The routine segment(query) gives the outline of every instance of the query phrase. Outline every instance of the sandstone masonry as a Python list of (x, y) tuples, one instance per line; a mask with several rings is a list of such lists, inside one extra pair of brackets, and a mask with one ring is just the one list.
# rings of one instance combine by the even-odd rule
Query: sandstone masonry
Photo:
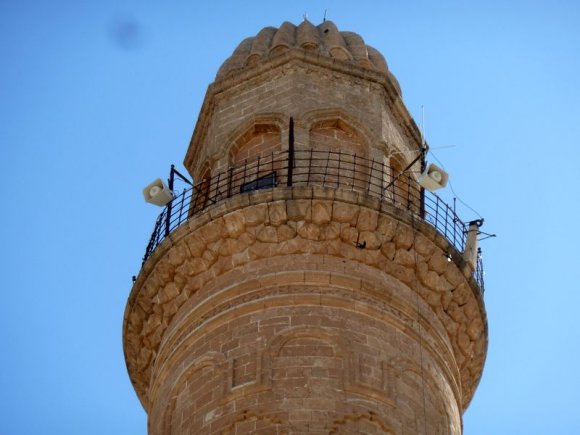
[[(145, 262), (129, 297), (124, 322), (124, 347), (129, 373), (139, 399), (148, 413), (150, 434), (334, 433), (462, 434), (461, 415), (470, 402), (481, 375), (487, 347), (487, 324), (481, 290), (457, 249), (419, 214), (419, 205), (410, 201), (405, 207), (371, 196), (363, 181), (329, 188), (328, 179), (308, 186), (280, 186), (237, 194), (215, 204), (201, 204), (201, 210), (170, 234)], [(306, 22), (297, 27), (286, 22), (280, 29), (266, 28), (255, 38), (243, 43), (222, 68), (215, 83), (210, 87), (184, 164), (198, 183), (253, 158), (288, 152), (288, 118), (294, 118), (296, 149), (338, 151), (390, 165), (390, 180), (410, 162), (421, 146), (419, 132), (401, 101), (399, 86), (369, 46), (364, 59), (364, 43), (358, 35), (338, 31), (330, 21), (316, 27)]]

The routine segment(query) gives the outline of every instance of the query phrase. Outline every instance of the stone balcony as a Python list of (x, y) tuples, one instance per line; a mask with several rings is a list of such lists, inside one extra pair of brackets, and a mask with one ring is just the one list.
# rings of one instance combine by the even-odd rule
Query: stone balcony
[[(436, 195), (421, 188), (412, 172), (396, 176), (394, 170), (383, 163), (353, 155), (334, 151), (301, 150), (295, 152), (292, 167), (289, 171), (289, 153), (285, 151), (271, 154), (229, 169), (197, 184), (177, 195), (158, 217), (143, 259), (143, 264), (160, 244), (177, 228), (206, 209), (234, 196), (242, 195), (241, 202), (253, 198), (287, 196), (279, 188), (321, 188), (339, 190), (359, 201), (376, 203), (376, 208), (380, 209), (380, 204), (385, 203), (400, 210), (402, 214), (432, 227), (451, 244), (447, 252), (449, 261), (454, 260), (467, 275), (471, 273), (482, 295), (484, 291), (483, 265), (479, 254), (474, 268), (464, 261), (462, 254), (465, 250), (469, 225), (458, 217), (454, 210)], [(357, 240), (361, 247), (365, 240)], [(261, 195), (250, 194), (259, 190)]]

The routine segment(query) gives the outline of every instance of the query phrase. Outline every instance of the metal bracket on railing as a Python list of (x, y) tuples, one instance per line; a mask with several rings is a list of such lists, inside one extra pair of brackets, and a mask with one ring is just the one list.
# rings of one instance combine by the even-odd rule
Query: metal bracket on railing
[[(193, 183), (190, 181), (183, 175), (175, 169), (175, 165), (172, 164), (170, 168), (170, 173), (168, 181), (168, 187), (173, 194), (175, 175), (176, 175), (189, 185), (193, 186)], [(170, 228), (170, 221), (172, 206), (172, 200), (167, 205), (167, 211), (165, 227), (165, 237), (169, 236)]]
[(415, 163), (421, 159), (422, 159), (421, 165), (421, 169), (426, 164), (425, 160), (425, 156), (428, 149), (427, 147), (423, 148), (422, 147), (420, 154), (406, 167), (395, 177), (394, 176), (393, 180), (383, 189), (386, 190), (390, 187), (397, 181), (399, 177), (408, 171)]

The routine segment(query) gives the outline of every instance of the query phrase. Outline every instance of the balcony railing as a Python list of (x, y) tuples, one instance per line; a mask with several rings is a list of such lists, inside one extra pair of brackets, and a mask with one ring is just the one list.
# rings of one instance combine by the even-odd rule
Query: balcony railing
[[(435, 194), (421, 189), (413, 175), (409, 173), (398, 174), (395, 170), (382, 162), (371, 160), (355, 155), (332, 151), (297, 150), (291, 158), (288, 152), (274, 153), (226, 170), (196, 184), (175, 197), (158, 217), (144, 256), (144, 263), (160, 243), (175, 229), (210, 206), (233, 196), (247, 193), (256, 190), (273, 188), (281, 186), (319, 186), (339, 189), (348, 189), (386, 201), (402, 209), (407, 210), (430, 224), (452, 244), (458, 251), (463, 252), (465, 247), (468, 225), (460, 219), (452, 208), (445, 203)], [(478, 257), (474, 278), (483, 292), (484, 288), (482, 260)]]

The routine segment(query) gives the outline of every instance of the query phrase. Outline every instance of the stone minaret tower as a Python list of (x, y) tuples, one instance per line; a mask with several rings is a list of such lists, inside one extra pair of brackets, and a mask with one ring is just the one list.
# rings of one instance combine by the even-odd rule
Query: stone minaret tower
[[(476, 246), (477, 224), (466, 224), (436, 196), (425, 189), (423, 147), (420, 132), (401, 100), (401, 92), (382, 55), (355, 33), (339, 31), (329, 20), (316, 27), (306, 20), (298, 26), (286, 22), (278, 28), (268, 27), (242, 42), (218, 72), (215, 82), (210, 84), (184, 163), (196, 184), (176, 196), (159, 217), (143, 265), (130, 294), (124, 320), (124, 348), (128, 370), (137, 395), (148, 414), (149, 434), (336, 434), (462, 434), (462, 416), (480, 379), (487, 349), (487, 331), (481, 265)], [(428, 182), (442, 182), (435, 174)]]

